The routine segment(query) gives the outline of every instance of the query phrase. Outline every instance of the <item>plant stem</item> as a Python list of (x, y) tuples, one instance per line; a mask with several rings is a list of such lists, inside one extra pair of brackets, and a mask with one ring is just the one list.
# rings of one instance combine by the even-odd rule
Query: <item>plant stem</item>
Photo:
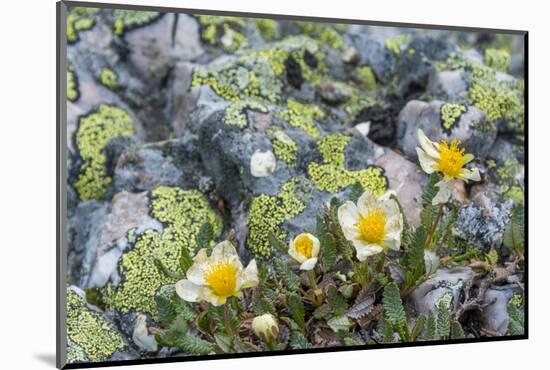
[(316, 277), (315, 269), (313, 269), (308, 272), (311, 288), (314, 290), (318, 289), (317, 288)]
[(426, 239), (425, 248), (426, 249), (430, 249), (431, 247), (431, 243), (434, 235), (437, 229), (437, 227), (442, 217), (444, 204), (440, 204), (436, 218), (428, 235)]
[(234, 334), (231, 326), (230, 319), (230, 309), (229, 305), (230, 301), (228, 299), (224, 305), (224, 320), (225, 328), (229, 336), (233, 336)]

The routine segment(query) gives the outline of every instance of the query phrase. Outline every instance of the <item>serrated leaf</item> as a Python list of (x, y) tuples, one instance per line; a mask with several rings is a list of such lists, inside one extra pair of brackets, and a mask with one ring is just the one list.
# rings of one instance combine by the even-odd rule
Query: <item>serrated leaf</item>
[(193, 260), (187, 248), (187, 247), (184, 246), (181, 250), (181, 256), (180, 254), (179, 264), (181, 271), (182, 271), (186, 273), (192, 265), (193, 264)]
[(317, 307), (313, 312), (314, 319), (315, 318), (319, 320), (320, 319), (326, 318), (332, 311), (331, 307), (328, 305), (324, 304), (324, 305)]
[(383, 294), (383, 301), (382, 299), (386, 320), (387, 318), (388, 322), (394, 326), (401, 326), (406, 325), (406, 317), (402, 302), (400, 295), (399, 289), (395, 283), (391, 283), (385, 287)]
[(348, 307), (346, 299), (338, 292), (336, 288), (331, 288), (328, 290), (327, 297), (327, 301), (334, 311), (335, 315), (338, 316), (342, 315), (347, 311)]
[(361, 344), (353, 334), (346, 330), (341, 330), (336, 333), (339, 341), (342, 345), (347, 346), (354, 346), (359, 345)]
[(351, 186), (349, 200), (353, 202), (353, 203), (357, 203), (358, 200), (364, 192), (364, 189), (360, 182), (357, 182)]
[(507, 305), (509, 315), (508, 332), (509, 335), (524, 335), (524, 310), (518, 307), (511, 301)]
[(179, 337), (186, 335), (188, 329), (188, 325), (186, 321), (181, 317), (177, 317), (166, 329), (163, 336), (160, 337), (162, 343), (166, 346), (175, 347), (177, 346), (176, 342)]
[(424, 335), (425, 339), (429, 341), (430, 340), (435, 340), (436, 338), (436, 329), (437, 331), (435, 317), (432, 310), (430, 310), (427, 317), (425, 326)]
[(291, 333), (290, 342), (290, 347), (293, 349), (308, 349), (313, 347), (311, 343), (308, 340), (301, 332), (295, 331)]
[(273, 315), (276, 315), (277, 313), (275, 306), (273, 304), (272, 300), (265, 298), (261, 298), (253, 301), (252, 308), (252, 309), (257, 316), (264, 315), (262, 314), (269, 313)]
[(179, 337), (176, 341), (176, 346), (184, 352), (191, 353), (199, 355), (205, 355), (213, 350), (213, 345), (209, 342), (195, 336), (189, 335), (184, 335)]
[(347, 331), (352, 324), (348, 318), (347, 316), (343, 315), (339, 316), (336, 316), (327, 321), (328, 326), (335, 332), (337, 332), (341, 330), (343, 330)]
[(461, 324), (457, 321), (453, 321), (452, 323), (451, 330), (451, 337), (454, 339), (461, 339), (465, 338), (465, 334)]
[(379, 324), (379, 328), (383, 343), (392, 343), (394, 342), (394, 338), (393, 334), (394, 332), (392, 326), (386, 319), (382, 319)]
[(301, 298), (296, 295), (291, 295), (287, 297), (288, 301), (288, 308), (291, 315), (293, 319), (299, 327), (303, 329), (305, 325), (305, 308)]
[(336, 261), (337, 255), (337, 251), (336, 240), (332, 234), (326, 233), (322, 239), (321, 244), (321, 260), (320, 260), (323, 271), (330, 271), (333, 267)]
[(279, 259), (274, 259), (274, 268), (277, 274), (283, 281), (286, 289), (292, 292), (296, 292), (300, 285), (300, 281), (298, 276), (290, 269), (286, 263)]
[(450, 335), (450, 331), (451, 327), (449, 310), (443, 298), (439, 303), (439, 308), (437, 320), (437, 331), (438, 335), (442, 338), (448, 338)]
[(195, 251), (199, 251), (201, 249), (205, 248), (209, 249), (210, 248), (210, 244), (214, 237), (214, 231), (212, 226), (209, 222), (205, 222), (207, 223), (202, 224), (196, 237), (196, 244)]
[(347, 316), (353, 319), (360, 319), (364, 317), (369, 314), (372, 310), (374, 306), (373, 304), (375, 300), (375, 294), (368, 296), (363, 300), (357, 303), (348, 311)]
[(508, 224), (505, 229), (503, 236), (503, 242), (504, 246), (515, 251), (519, 254), (522, 254), (524, 250), (525, 235), (524, 212), (524, 207), (521, 205), (516, 205), (512, 210), (510, 215), (510, 219)]
[(154, 259), (154, 263), (158, 271), (162, 274), (171, 279), (176, 280), (180, 280), (184, 278), (184, 275), (178, 272), (176, 272), (172, 271), (163, 264), (159, 259)]
[(420, 334), (424, 328), (426, 321), (426, 316), (422, 315), (420, 315), (415, 322), (415, 323), (411, 332), (411, 336), (410, 341), (415, 341), (416, 339)]
[(214, 337), (217, 346), (225, 353), (229, 353), (231, 352), (232, 342), (232, 337), (226, 335), (220, 334), (215, 334)]
[(288, 247), (272, 232), (271, 231), (268, 235), (268, 241), (270, 245), (273, 249), (282, 253), (287, 253), (288, 251)]

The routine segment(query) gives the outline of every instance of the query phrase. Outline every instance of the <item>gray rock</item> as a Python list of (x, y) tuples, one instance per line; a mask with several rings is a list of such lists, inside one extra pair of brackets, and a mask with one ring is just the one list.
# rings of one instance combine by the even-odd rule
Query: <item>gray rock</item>
[(423, 283), (412, 292), (410, 296), (411, 301), (418, 315), (422, 314), (426, 314), (431, 310), (435, 310), (440, 299), (448, 294), (452, 295), (451, 305), (451, 309), (455, 310), (460, 302), (460, 298), (463, 293), (465, 284), (472, 280), (474, 276), (473, 270), (467, 267), (458, 267), (453, 269), (444, 268), (438, 269), (434, 275)]
[(511, 298), (516, 294), (521, 293), (520, 287), (516, 284), (510, 284), (502, 286), (491, 286), (485, 293), (484, 299), (486, 303), (491, 303), (483, 309), (482, 315), (484, 327), (492, 331), (498, 332), (501, 335), (505, 335), (507, 332), (509, 320), (508, 310), (507, 306)]
[(418, 129), (422, 129), (430, 140), (437, 141), (444, 139), (449, 141), (456, 138), (461, 141), (467, 152), (472, 153), (479, 159), (484, 159), (488, 153), (496, 137), (496, 130), (492, 124), (487, 121), (485, 113), (474, 107), (468, 105), (466, 112), (462, 113), (456, 123), (451, 126), (450, 131), (443, 127), (440, 110), (444, 102), (435, 100), (429, 103), (413, 100), (408, 103), (401, 111), (398, 118), (397, 137), (397, 141), (399, 146), (408, 157), (416, 159), (416, 149), (419, 145), (417, 135)]
[(386, 48), (382, 42), (377, 39), (372, 37), (366, 33), (362, 32), (349, 35), (351, 42), (359, 54), (359, 64), (371, 67), (377, 78), (384, 83), (388, 81), (395, 66), (396, 59), (393, 53)]
[(427, 87), (427, 90), (435, 96), (442, 96), (450, 101), (454, 101), (458, 99), (460, 94), (466, 90), (468, 86), (466, 74), (463, 70), (454, 70), (452, 71), (433, 71), (430, 76)]

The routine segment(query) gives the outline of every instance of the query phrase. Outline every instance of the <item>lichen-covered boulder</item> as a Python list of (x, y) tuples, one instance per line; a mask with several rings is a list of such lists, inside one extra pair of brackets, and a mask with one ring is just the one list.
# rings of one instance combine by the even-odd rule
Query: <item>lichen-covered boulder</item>
[(417, 132), (420, 128), (433, 141), (457, 139), (461, 141), (466, 151), (474, 154), (477, 158), (484, 159), (487, 155), (496, 137), (496, 129), (491, 122), (487, 120), (485, 113), (475, 107), (437, 101), (425, 102), (414, 100), (407, 103), (399, 114), (397, 130), (397, 141), (399, 146), (409, 158), (416, 158), (416, 148), (418, 144)]

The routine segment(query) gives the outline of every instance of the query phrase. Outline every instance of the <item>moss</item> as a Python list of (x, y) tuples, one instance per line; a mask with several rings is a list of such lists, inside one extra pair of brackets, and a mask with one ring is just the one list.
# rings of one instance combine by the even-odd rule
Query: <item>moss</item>
[(440, 109), (440, 113), (442, 125), (445, 130), (450, 131), (453, 126), (457, 123), (462, 113), (466, 112), (467, 108), (463, 105), (459, 104), (447, 103), (442, 105)]
[(116, 89), (118, 85), (117, 83), (118, 79), (116, 73), (111, 69), (106, 67), (102, 69), (100, 76), (100, 80), (102, 84), (112, 90)]
[(263, 194), (255, 197), (252, 201), (247, 222), (249, 233), (247, 240), (247, 248), (257, 256), (268, 257), (271, 255), (271, 249), (269, 245), (269, 239), (270, 235), (274, 235), (281, 240), (286, 238), (287, 234), (280, 227), (284, 221), (294, 217), (300, 213), (305, 209), (305, 203), (295, 195), (297, 180), (293, 179), (286, 183), (281, 188), (281, 192), (276, 196), (271, 196)]
[(131, 30), (137, 28), (147, 25), (159, 19), (163, 14), (163, 13), (152, 11), (130, 10), (118, 9), (114, 9), (113, 14), (114, 21), (113, 30), (114, 35), (122, 35), (126, 32)]
[(496, 70), (504, 72), (508, 71), (511, 59), (509, 51), (499, 49), (489, 48), (484, 51), (484, 63), (488, 66)]
[(293, 167), (296, 163), (298, 147), (295, 141), (290, 138), (286, 133), (281, 130), (276, 130), (271, 133), (273, 150), (277, 158), (287, 163), (288, 167)]
[(132, 119), (127, 112), (120, 108), (113, 106), (105, 105), (101, 105), (98, 110), (80, 118), (79, 125), (76, 135), (76, 145), (82, 159), (82, 163), (80, 167), (79, 175), (74, 185), (79, 195), (81, 200), (98, 199), (102, 199), (106, 193), (108, 185), (111, 183), (111, 179), (107, 174), (105, 165), (107, 160), (103, 150), (110, 140), (116, 137), (133, 135), (134, 131)]
[(325, 118), (325, 114), (318, 106), (310, 104), (304, 104), (292, 99), (287, 99), (287, 108), (277, 113), (277, 116), (281, 119), (287, 122), (292, 126), (300, 129), (304, 131), (310, 136), (315, 137), (319, 135), (319, 131), (313, 121), (314, 119), (317, 120)]
[(125, 348), (124, 340), (122, 336), (111, 323), (104, 319), (101, 313), (91, 310), (87, 305), (84, 299), (72, 290), (67, 290), (67, 333), (68, 341), (74, 344), (67, 354), (70, 361), (82, 361), (86, 359), (94, 362), (106, 360), (117, 351)]
[(222, 16), (200, 15), (197, 18), (201, 27), (201, 37), (203, 41), (213, 46), (221, 46), (225, 51), (233, 52), (242, 47), (247, 45), (248, 41), (246, 36), (243, 32), (245, 24), (243, 19), (238, 17)]
[(407, 43), (410, 39), (412, 35), (406, 34), (402, 34), (393, 38), (385, 40), (385, 44), (386, 48), (393, 52), (396, 56), (400, 56), (402, 46)]
[(342, 134), (335, 134), (324, 137), (316, 143), (323, 160), (323, 164), (313, 162), (308, 165), (308, 173), (317, 188), (322, 191), (328, 191), (333, 193), (358, 182), (365, 188), (369, 189), (374, 193), (380, 195), (387, 189), (387, 181), (383, 174), (383, 170), (379, 167), (371, 166), (361, 170), (355, 171), (350, 171), (345, 168), (345, 160), (344, 149), (351, 140), (350, 136)]
[(355, 72), (358, 80), (369, 89), (375, 89), (377, 86), (376, 79), (374, 74), (372, 70), (369, 66), (362, 66), (357, 68), (356, 68)]
[(224, 117), (224, 123), (228, 125), (234, 125), (244, 129), (247, 125), (247, 118), (244, 112), (246, 110), (252, 110), (264, 113), (267, 113), (268, 111), (267, 107), (263, 104), (259, 102), (252, 100), (235, 101), (226, 109)]
[(157, 259), (165, 266), (172, 271), (181, 272), (179, 265), (179, 260), (182, 248), (186, 248), (191, 254), (195, 255), (196, 237), (200, 228), (204, 223), (209, 222), (213, 227), (215, 238), (222, 232), (222, 221), (220, 217), (209, 205), (203, 194), (195, 190), (183, 190), (179, 188), (161, 186), (151, 192), (151, 215), (164, 224), (164, 230), (161, 234), (153, 230), (148, 230), (138, 237), (133, 249), (122, 256), (119, 265), (119, 271), (123, 279), (121, 284), (116, 287), (108, 285), (105, 290), (104, 299), (108, 308), (126, 312), (133, 310), (151, 314), (156, 317), (157, 313), (154, 298), (155, 292), (163, 285), (175, 283), (175, 279), (167, 276), (159, 271), (154, 263)]
[(69, 43), (76, 43), (79, 39), (79, 32), (82, 31), (91, 29), (94, 26), (95, 22), (94, 14), (98, 13), (100, 9), (96, 8), (78, 7), (70, 8), (67, 18), (66, 36)]
[(216, 94), (227, 100), (233, 101), (245, 99), (252, 99), (277, 104), (281, 102), (283, 87), (286, 82), (285, 68), (285, 61), (290, 57), (294, 58), (300, 66), (303, 79), (314, 85), (318, 84), (327, 75), (327, 67), (324, 61), (324, 54), (320, 51), (316, 42), (308, 37), (298, 36), (287, 38), (281, 41), (270, 44), (269, 48), (242, 53), (223, 64), (214, 66), (195, 68), (193, 75), (193, 86), (209, 85)]
[(254, 23), (258, 31), (264, 40), (271, 40), (277, 37), (278, 33), (278, 29), (277, 22), (271, 19), (254, 19)]
[(70, 64), (67, 68), (67, 100), (75, 102), (73, 101), (79, 100), (78, 99), (80, 95), (79, 90), (78, 79), (76, 73), (73, 68)]

